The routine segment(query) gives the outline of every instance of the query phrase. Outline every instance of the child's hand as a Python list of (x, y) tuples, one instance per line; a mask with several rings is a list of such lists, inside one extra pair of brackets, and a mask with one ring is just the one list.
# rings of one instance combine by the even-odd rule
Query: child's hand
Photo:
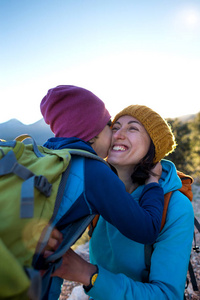
[(63, 237), (62, 238), (62, 233), (56, 229), (55, 228), (52, 232), (50, 237), (46, 248), (44, 249), (46, 250), (53, 251), (57, 250), (62, 241)]
[[(62, 238), (62, 233), (56, 229), (54, 229), (51, 233), (51, 235), (48, 241), (48, 243), (46, 247), (45, 246), (44, 251), (43, 253), (45, 258), (49, 256), (55, 251), (57, 250), (62, 241), (63, 237)], [(40, 272), (42, 277), (45, 274), (46, 270), (41, 270)]]
[(152, 174), (150, 176), (146, 181), (145, 184), (151, 183), (155, 182), (158, 183), (162, 173), (162, 166), (160, 162), (158, 162), (151, 170)]

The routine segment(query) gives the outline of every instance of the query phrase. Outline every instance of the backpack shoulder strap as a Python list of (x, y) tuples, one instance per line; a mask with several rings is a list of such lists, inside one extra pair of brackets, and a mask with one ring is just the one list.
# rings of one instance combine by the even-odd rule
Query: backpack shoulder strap
[(167, 212), (168, 207), (169, 203), (172, 193), (173, 192), (169, 192), (165, 194), (164, 197), (164, 205), (162, 218), (160, 231), (162, 230), (165, 224)]
[[(191, 202), (193, 198), (192, 188), (192, 185), (193, 181), (194, 181), (192, 177), (183, 173), (184, 172), (177, 171), (177, 175), (178, 175), (182, 182), (182, 187), (178, 190), (181, 192), (187, 197), (188, 197)], [(149, 277), (151, 261), (151, 256), (153, 252), (153, 245), (144, 245), (145, 258), (145, 262), (146, 268), (143, 272), (142, 277), (143, 282), (147, 282), (149, 281)], [(172, 192), (171, 192), (164, 194), (164, 206), (162, 219), (160, 232), (162, 230), (165, 224), (168, 206), (171, 198)], [(195, 224), (198, 229), (198, 221), (195, 220)], [(189, 271), (191, 272), (191, 265)], [(200, 225), (199, 228), (200, 230)]]
[[(188, 197), (191, 202), (193, 198), (192, 185), (194, 181), (192, 177), (183, 173), (184, 172), (177, 171), (177, 175), (178, 175), (182, 182), (182, 187), (178, 190), (181, 192), (187, 197)], [(166, 220), (166, 216), (169, 203), (172, 193), (173, 192), (169, 192), (164, 195), (164, 206), (162, 219), (160, 232), (163, 228)]]
[(109, 166), (107, 162), (102, 158), (97, 155), (94, 154), (88, 151), (83, 150), (79, 149), (67, 149), (71, 155), (77, 156), (81, 156), (86, 158), (90, 158), (96, 160), (97, 160), (104, 163), (105, 164)]
[[(153, 251), (153, 244), (145, 244), (144, 247), (145, 260), (146, 270), (145, 268), (142, 272), (142, 282), (149, 282), (149, 277), (151, 262), (151, 258)], [(164, 195), (164, 206), (162, 218), (160, 231), (162, 230), (165, 224), (167, 212), (168, 207), (169, 203), (172, 193), (173, 192), (169, 192)]]
[(186, 196), (188, 197), (191, 202), (193, 198), (192, 188), (192, 185), (194, 181), (192, 177), (183, 173), (184, 172), (178, 171), (177, 170), (177, 175), (178, 175), (182, 182), (182, 187), (178, 190), (180, 191)]
[(94, 230), (96, 226), (99, 219), (99, 215), (95, 215), (95, 216), (91, 222), (88, 227), (88, 234), (91, 239)]

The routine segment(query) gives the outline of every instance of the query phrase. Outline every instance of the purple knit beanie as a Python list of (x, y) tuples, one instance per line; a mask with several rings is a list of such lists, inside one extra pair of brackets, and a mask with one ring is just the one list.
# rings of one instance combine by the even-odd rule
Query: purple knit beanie
[(51, 129), (56, 137), (76, 137), (81, 139), (85, 141), (88, 141), (98, 135), (104, 128), (107, 124), (111, 117), (104, 104), (100, 99), (91, 92), (85, 89), (79, 87), (68, 85), (61, 85), (49, 90), (47, 94), (42, 100), (40, 106), (41, 112), (43, 116), (46, 123), (50, 125)]

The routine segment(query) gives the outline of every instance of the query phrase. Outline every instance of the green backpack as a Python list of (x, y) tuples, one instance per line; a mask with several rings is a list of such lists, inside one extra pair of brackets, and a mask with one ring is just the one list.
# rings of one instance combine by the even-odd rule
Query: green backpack
[[(30, 136), (24, 135), (19, 137), (14, 141), (0, 141), (0, 218), (1, 222), (0, 229), (0, 255), (1, 259), (0, 278), (0, 298), (5, 299), (40, 299), (41, 289), (38, 277), (39, 272), (34, 271), (32, 265), (33, 257), (36, 251), (40, 254), (44, 248), (53, 229), (52, 224), (59, 208), (62, 198), (70, 170), (71, 155), (77, 155), (102, 160), (95, 155), (85, 151), (64, 149), (58, 150), (51, 150), (41, 146), (37, 146), (36, 143), (26, 145), (21, 141)], [(84, 231), (95, 215), (89, 215), (75, 225), (72, 230), (68, 235), (68, 245), (65, 240), (65, 247), (59, 255), (61, 256), (76, 240)]]

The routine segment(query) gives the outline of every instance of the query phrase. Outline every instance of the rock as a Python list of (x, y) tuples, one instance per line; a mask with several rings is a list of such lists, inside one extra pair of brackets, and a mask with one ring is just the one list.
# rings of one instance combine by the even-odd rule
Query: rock
[(72, 290), (72, 292), (70, 296), (69, 296), (68, 300), (88, 300), (89, 298), (84, 292), (84, 290), (82, 286), (78, 286), (76, 287)]
[(81, 245), (76, 248), (75, 252), (79, 255), (85, 260), (89, 262), (89, 242), (84, 243), (86, 244)]

